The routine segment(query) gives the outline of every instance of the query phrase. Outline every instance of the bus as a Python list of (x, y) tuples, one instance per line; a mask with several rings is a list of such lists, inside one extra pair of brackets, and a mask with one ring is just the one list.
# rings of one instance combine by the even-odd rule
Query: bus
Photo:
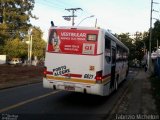
[(128, 71), (128, 59), (129, 49), (120, 41), (116, 37), (106, 30), (101, 28), (87, 27), (63, 26), (52, 26), (49, 30), (48, 44), (47, 44), (45, 56), (45, 64), (43, 82), (43, 87), (46, 88), (69, 91), (105, 96), (109, 95), (113, 91), (118, 89), (118, 85), (126, 78)]

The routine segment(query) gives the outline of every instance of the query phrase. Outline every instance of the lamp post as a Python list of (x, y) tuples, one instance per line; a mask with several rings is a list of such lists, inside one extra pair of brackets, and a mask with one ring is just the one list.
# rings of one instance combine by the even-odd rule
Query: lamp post
[(77, 26), (79, 26), (85, 19), (94, 17), (94, 15), (92, 15), (90, 16), (85, 18), (81, 20)]
[(30, 28), (29, 27), (28, 34), (29, 38), (28, 51), (28, 61), (31, 66), (32, 63), (32, 30), (34, 29)]

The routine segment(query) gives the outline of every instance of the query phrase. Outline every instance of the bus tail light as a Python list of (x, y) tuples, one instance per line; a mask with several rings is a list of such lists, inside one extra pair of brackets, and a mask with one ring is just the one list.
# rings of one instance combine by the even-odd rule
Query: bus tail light
[(47, 71), (47, 67), (44, 67), (44, 69), (43, 74), (46, 79)]
[(46, 79), (47, 74), (48, 75), (53, 75), (53, 72), (51, 71), (47, 71), (47, 67), (44, 67), (44, 69), (43, 74)]
[(96, 74), (96, 78), (95, 76), (96, 82), (97, 83), (102, 83), (102, 69), (101, 71), (97, 71)]

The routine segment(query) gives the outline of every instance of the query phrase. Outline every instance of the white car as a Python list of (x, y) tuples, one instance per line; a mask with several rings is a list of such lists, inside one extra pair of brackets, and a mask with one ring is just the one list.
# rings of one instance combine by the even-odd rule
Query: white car
[(22, 62), (20, 58), (14, 58), (8, 63), (11, 64), (16, 65), (17, 64), (21, 64)]

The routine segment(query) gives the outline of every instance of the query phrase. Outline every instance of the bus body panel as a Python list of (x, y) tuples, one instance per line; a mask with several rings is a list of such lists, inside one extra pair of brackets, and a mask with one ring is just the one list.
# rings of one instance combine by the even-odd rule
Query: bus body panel
[(100, 71), (102, 68), (102, 55), (91, 56), (81, 55), (62, 54), (52, 53), (46, 53), (45, 66), (47, 67), (47, 71), (51, 74), (47, 74), (46, 78), (44, 78), (43, 83), (44, 87), (47, 88), (51, 88), (55, 87), (57, 89), (66, 90), (68, 89), (64, 87), (68, 86), (73, 87), (74, 90), (72, 91), (81, 92), (86, 92), (92, 94), (103, 95), (103, 88), (101, 84), (96, 84), (96, 80), (95, 79), (96, 75), (96, 71)]
[[(121, 54), (128, 54), (128, 48), (122, 43), (112, 35), (104, 29), (90, 28), (79, 27), (75, 28), (69, 27), (51, 27), (49, 34), (49, 41), (47, 45), (45, 60), (45, 68), (46, 66), (45, 76), (43, 79), (43, 86), (46, 88), (65, 90), (69, 91), (80, 92), (104, 96), (109, 95), (115, 88), (116, 81), (119, 84), (126, 76), (127, 71), (128, 67), (128, 62), (124, 60), (125, 56)], [(100, 79), (100, 81), (97, 80)]]

